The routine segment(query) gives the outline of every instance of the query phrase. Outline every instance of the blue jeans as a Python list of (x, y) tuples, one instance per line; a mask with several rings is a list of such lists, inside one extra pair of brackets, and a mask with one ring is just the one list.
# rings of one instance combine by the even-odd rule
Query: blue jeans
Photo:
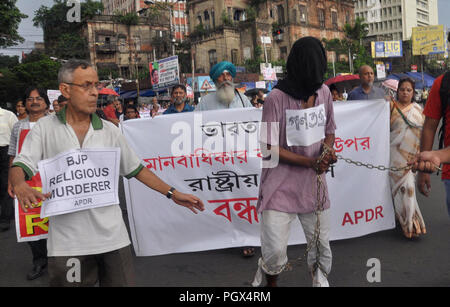
[(450, 181), (449, 179), (445, 179), (442, 181), (444, 181), (446, 193), (446, 201), (449, 217), (450, 215)]

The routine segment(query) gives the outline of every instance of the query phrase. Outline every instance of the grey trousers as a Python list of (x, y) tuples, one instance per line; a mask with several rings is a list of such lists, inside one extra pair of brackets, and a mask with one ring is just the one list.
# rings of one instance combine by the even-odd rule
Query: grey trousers
[(102, 254), (79, 256), (57, 257), (48, 257), (48, 269), (50, 284), (53, 287), (93, 287), (98, 283), (100, 287), (110, 287), (135, 286), (135, 275), (130, 245), (129, 246), (113, 251)]

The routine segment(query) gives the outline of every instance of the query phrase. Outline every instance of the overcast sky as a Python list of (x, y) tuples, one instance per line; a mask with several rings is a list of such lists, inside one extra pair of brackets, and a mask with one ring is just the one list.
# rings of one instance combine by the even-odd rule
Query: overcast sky
[[(17, 0), (17, 6), (24, 14), (28, 15), (28, 19), (23, 19), (19, 27), (19, 34), (26, 39), (26, 43), (12, 47), (8, 50), (0, 49), (0, 53), (11, 55), (21, 55), (22, 51), (30, 52), (34, 46), (34, 42), (42, 42), (43, 38), (42, 29), (34, 27), (33, 24), (34, 12), (42, 5), (50, 7), (53, 5), (53, 0)], [(450, 0), (438, 0), (439, 22), (440, 24), (444, 24), (450, 30)]]

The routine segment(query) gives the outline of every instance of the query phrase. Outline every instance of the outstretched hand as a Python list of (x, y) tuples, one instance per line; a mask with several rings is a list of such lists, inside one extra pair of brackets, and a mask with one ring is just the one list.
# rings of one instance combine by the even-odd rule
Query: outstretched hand
[(172, 199), (175, 203), (179, 205), (187, 208), (191, 210), (193, 213), (197, 214), (196, 210), (203, 211), (204, 211), (204, 205), (202, 201), (197, 197), (193, 195), (189, 194), (182, 193), (176, 190), (173, 193)]

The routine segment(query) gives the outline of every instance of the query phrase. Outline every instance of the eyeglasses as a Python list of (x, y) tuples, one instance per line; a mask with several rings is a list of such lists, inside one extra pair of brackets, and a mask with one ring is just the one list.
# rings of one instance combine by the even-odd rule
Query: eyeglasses
[(36, 100), (38, 102), (43, 102), (44, 100), (44, 98), (40, 97), (30, 97), (25, 100), (28, 102), (32, 102)]
[(93, 83), (87, 82), (89, 83), (81, 84), (83, 85), (72, 83), (65, 83), (67, 84), (80, 87), (85, 91), (89, 91), (94, 89), (98, 90), (102, 89), (99, 87), (101, 87), (99, 82)]

